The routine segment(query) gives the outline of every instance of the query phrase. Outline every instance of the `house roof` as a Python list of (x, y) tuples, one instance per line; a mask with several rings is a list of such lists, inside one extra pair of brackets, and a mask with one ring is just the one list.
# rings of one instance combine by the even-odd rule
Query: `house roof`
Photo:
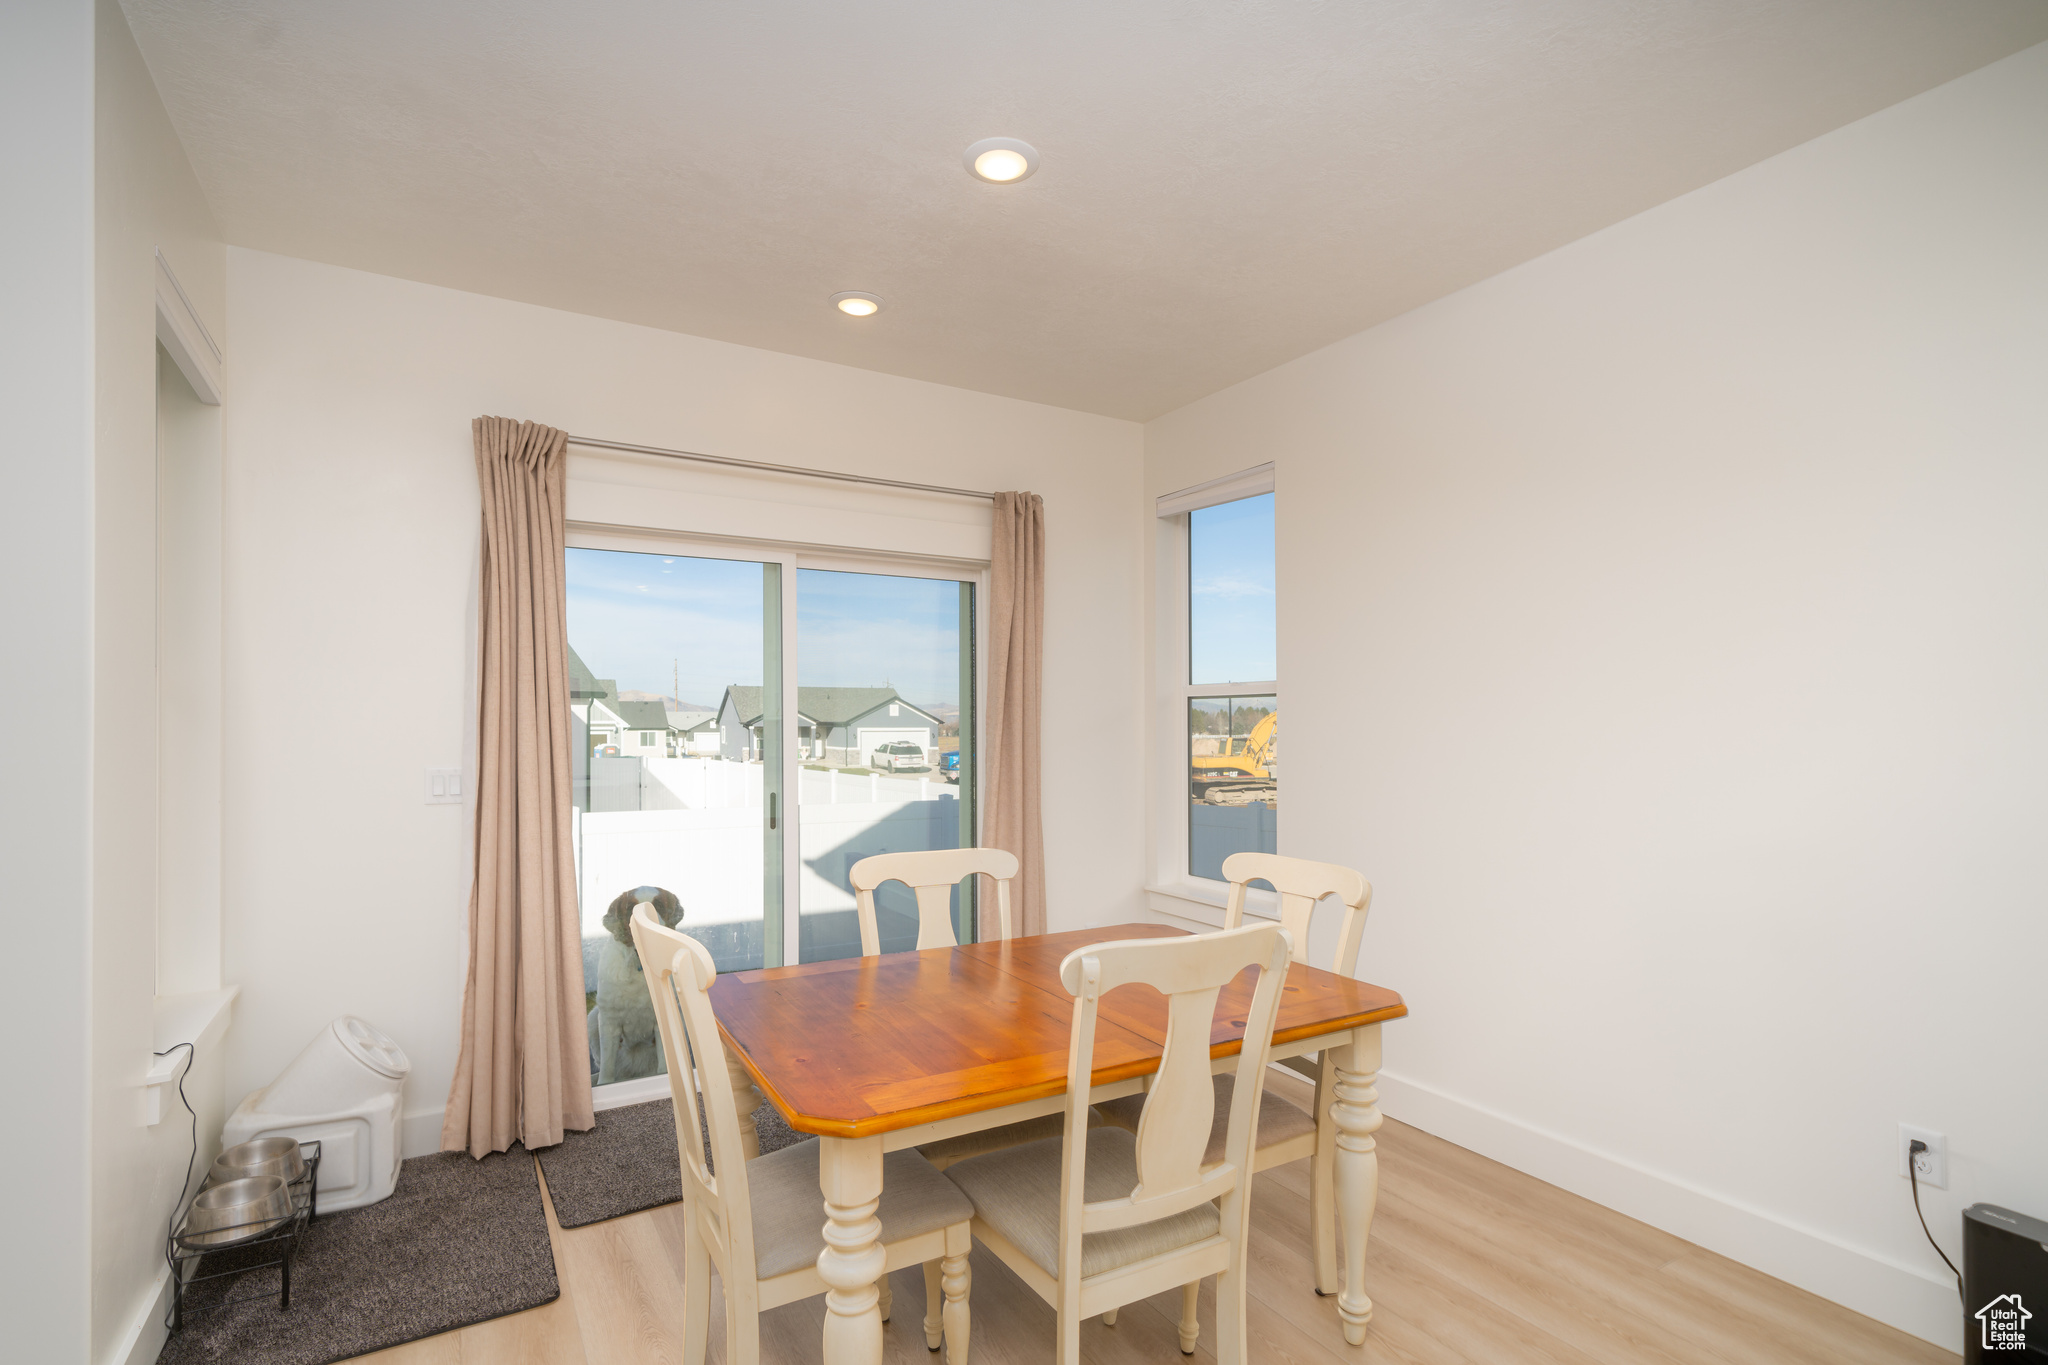
[(671, 728), (685, 732), (695, 731), (715, 722), (719, 713), (715, 710), (692, 708), (681, 710), (669, 710), (668, 715), (668, 722)]
[(618, 690), (615, 680), (597, 679), (573, 648), (568, 647), (568, 666), (571, 700), (591, 700), (612, 701), (617, 698)]
[[(936, 724), (939, 719), (904, 699), (892, 688), (798, 687), (798, 707), (801, 718), (823, 725), (842, 725), (863, 716), (888, 703), (897, 702)], [(727, 696), (738, 713), (740, 724), (751, 725), (761, 717), (761, 688), (734, 685), (727, 688)]]
[(661, 702), (649, 700), (627, 700), (611, 704), (613, 709), (618, 712), (627, 727), (638, 730), (665, 730), (671, 727), (667, 712)]

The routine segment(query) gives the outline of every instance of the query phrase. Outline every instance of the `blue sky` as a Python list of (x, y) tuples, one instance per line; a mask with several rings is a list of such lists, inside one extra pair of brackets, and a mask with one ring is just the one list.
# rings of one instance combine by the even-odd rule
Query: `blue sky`
[(1202, 684), (1275, 679), (1277, 674), (1274, 513), (1274, 497), (1271, 493), (1194, 511), (1190, 517), (1190, 683)]
[(799, 685), (807, 686), (894, 686), (907, 700), (924, 705), (958, 705), (959, 584), (951, 581), (804, 569), (798, 572)]
[(762, 682), (764, 569), (759, 563), (572, 548), (567, 553), (567, 614), (569, 642), (596, 676), (615, 679), (621, 688), (671, 695), (675, 669), (680, 671), (681, 699), (716, 706), (727, 684), (758, 685)]
[[(678, 672), (682, 699), (716, 706), (727, 684), (759, 685), (762, 681), (764, 570), (758, 563), (604, 550), (572, 549), (567, 554), (568, 640), (596, 676), (616, 679), (621, 688), (672, 695)], [(958, 585), (953, 582), (805, 569), (798, 572), (799, 684), (807, 686), (893, 686), (909, 700), (928, 705), (958, 704)]]

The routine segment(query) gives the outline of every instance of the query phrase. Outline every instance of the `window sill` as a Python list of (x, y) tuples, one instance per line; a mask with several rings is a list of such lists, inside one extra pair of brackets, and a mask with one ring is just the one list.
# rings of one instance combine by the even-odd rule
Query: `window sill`
[[(1223, 913), (1228, 897), (1228, 884), (1187, 878), (1175, 882), (1146, 885), (1148, 906), (1154, 911), (1218, 928), (1223, 927)], [(1268, 919), (1278, 919), (1278, 899), (1275, 893), (1256, 887), (1248, 887), (1246, 894), (1245, 908), (1248, 915)]]
[(153, 1016), (153, 1052), (169, 1054), (151, 1056), (143, 1081), (146, 1125), (153, 1126), (163, 1118), (166, 1090), (187, 1070), (188, 1058), (173, 1050), (183, 1044), (191, 1044), (192, 1061), (200, 1049), (210, 1047), (222, 1037), (232, 1021), (232, 1006), (240, 991), (238, 986), (217, 990), (155, 997)]

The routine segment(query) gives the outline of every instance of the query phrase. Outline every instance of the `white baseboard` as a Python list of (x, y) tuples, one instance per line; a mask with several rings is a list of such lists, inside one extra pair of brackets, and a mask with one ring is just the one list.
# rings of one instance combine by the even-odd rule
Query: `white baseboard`
[(1383, 1070), (1379, 1078), (1380, 1108), (1390, 1117), (1495, 1160), (1951, 1351), (1962, 1349), (1961, 1321), (1953, 1283), (1691, 1184)]
[[(1955, 1352), (1962, 1348), (1962, 1327), (1953, 1282), (1626, 1160), (1384, 1070), (1378, 1082), (1382, 1110), (1391, 1117), (1689, 1241), (1869, 1317)], [(1200, 917), (1203, 909), (1153, 892), (1150, 907), (1155, 919), (1199, 931), (1213, 926)]]
[(169, 1310), (170, 1267), (159, 1266), (152, 1288), (122, 1339), (107, 1356), (110, 1365), (152, 1365), (160, 1353), (168, 1334), (165, 1324)]
[(399, 1138), (402, 1159), (434, 1154), (440, 1150), (440, 1141), (445, 1112), (444, 1108), (408, 1112), (401, 1117)]
[(667, 1073), (593, 1088), (593, 1108), (600, 1111), (653, 1101), (667, 1101), (671, 1098)]
[[(593, 1088), (593, 1109), (599, 1111), (656, 1100), (665, 1101), (670, 1098), (667, 1076), (664, 1074)], [(402, 1116), (400, 1132), (401, 1154), (404, 1158), (433, 1154), (439, 1150), (445, 1109), (436, 1108), (412, 1111)]]

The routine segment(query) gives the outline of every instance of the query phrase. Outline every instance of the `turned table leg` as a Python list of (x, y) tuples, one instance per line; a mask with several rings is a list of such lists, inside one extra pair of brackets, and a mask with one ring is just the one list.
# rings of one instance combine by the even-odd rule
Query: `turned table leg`
[(1335, 1088), (1331, 1110), (1337, 1131), (1334, 1176), (1340, 1238), (1343, 1246), (1343, 1281), (1337, 1305), (1346, 1340), (1354, 1346), (1363, 1344), (1373, 1305), (1365, 1292), (1364, 1260), (1377, 1194), (1376, 1132), (1384, 1120), (1377, 1107), (1376, 1077), (1381, 1063), (1380, 1025), (1372, 1024), (1354, 1030), (1350, 1044), (1335, 1049)]
[(823, 1228), (825, 1248), (818, 1257), (818, 1272), (827, 1285), (823, 1334), (823, 1365), (880, 1365), (884, 1349), (877, 1283), (885, 1267), (885, 1254), (880, 1242), (881, 1224), (876, 1214), (882, 1189), (883, 1147), (880, 1136), (863, 1138), (819, 1138), (819, 1171), (826, 1221)]
[(727, 1047), (725, 1059), (729, 1082), (739, 1117), (739, 1137), (747, 1160), (751, 1161), (759, 1156), (759, 1137), (751, 1115), (765, 1102), (753, 1083), (744, 1065), (737, 1057), (733, 1048)]

